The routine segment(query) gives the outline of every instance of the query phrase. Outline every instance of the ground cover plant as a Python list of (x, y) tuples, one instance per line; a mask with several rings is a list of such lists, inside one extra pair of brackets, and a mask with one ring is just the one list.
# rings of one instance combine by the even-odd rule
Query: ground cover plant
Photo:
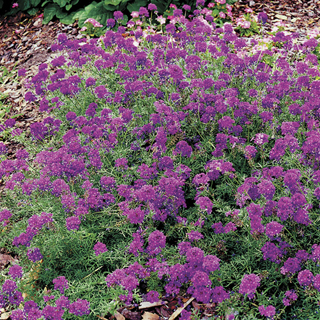
[[(15, 15), (19, 11), (26, 12), (31, 15), (35, 15), (39, 10), (43, 10), (43, 23), (46, 24), (55, 18), (59, 19), (63, 24), (72, 24), (78, 19), (79, 26), (82, 27), (85, 20), (89, 18), (94, 18), (102, 24), (105, 25), (107, 20), (113, 17), (113, 13), (117, 11), (124, 13), (124, 25), (128, 18), (133, 11), (138, 11), (140, 7), (146, 7), (152, 2), (149, 0), (104, 0), (92, 1), (66, 0), (17, 0), (17, 2), (0, 0), (0, 9), (2, 14), (9, 15)], [(180, 8), (184, 4), (190, 6), (192, 11), (196, 9), (196, 1), (190, 0), (183, 1), (177, 0), (155, 0), (151, 3), (157, 6), (157, 10), (162, 16), (166, 12), (170, 12), (170, 3)], [(226, 3), (230, 5), (234, 4), (237, 0), (223, 0), (219, 3)]]
[[(0, 175), (7, 193), (1, 200), (0, 221), (2, 225), (0, 245), (20, 256), (20, 262), (3, 271), (0, 281), (0, 307), (9, 310), (13, 319), (95, 319), (102, 314), (108, 317), (123, 305), (137, 305), (144, 301), (155, 302), (170, 296), (193, 297), (199, 304), (210, 306), (212, 319), (318, 319), (320, 282), (319, 258), (320, 140), (319, 123), (320, 89), (317, 39), (311, 38), (302, 45), (293, 44), (296, 34), (275, 33), (267, 50), (257, 41), (247, 42), (237, 36), (229, 23), (219, 29), (208, 12), (213, 5), (203, 8), (203, 2), (198, 1), (199, 8), (191, 21), (185, 18), (183, 9), (174, 9), (172, 22), (164, 27), (162, 33), (145, 32), (137, 26), (127, 26), (132, 31), (124, 37), (126, 28), (111, 29), (99, 38), (70, 41), (61, 33), (51, 49), (58, 54), (50, 65), (41, 64), (37, 75), (27, 84), (26, 101), (38, 101), (40, 112), (49, 115), (43, 122), (31, 124), (29, 135), (15, 127), (15, 119), (8, 119), (1, 129), (26, 147), (17, 152), (15, 160), (6, 159), (6, 143), (0, 142)], [(189, 306), (181, 312), (180, 319), (199, 319), (200, 315)], [(139, 10), (141, 20), (156, 9), (150, 6)], [(266, 16), (261, 14), (257, 20), (264, 24)], [(20, 69), (19, 76), (23, 79), (26, 70)]]

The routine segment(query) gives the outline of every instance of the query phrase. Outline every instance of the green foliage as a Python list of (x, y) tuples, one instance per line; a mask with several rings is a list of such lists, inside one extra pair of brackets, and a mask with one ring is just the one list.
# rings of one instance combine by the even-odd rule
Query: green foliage
[[(44, 16), (43, 23), (46, 24), (56, 17), (64, 24), (71, 24), (78, 20), (78, 25), (82, 28), (86, 19), (92, 18), (99, 22), (100, 24), (105, 25), (107, 19), (112, 18), (114, 11), (120, 11), (124, 13), (124, 22), (128, 21), (131, 11), (138, 11), (140, 7), (146, 7), (150, 3), (154, 3), (157, 7), (160, 15), (164, 14), (168, 15), (167, 11), (171, 3), (180, 8), (185, 4), (191, 5), (192, 10), (196, 9), (194, 0), (172, 0), (164, 0), (111, 0), (93, 1), (89, 4), (83, 7), (83, 3), (79, 2), (79, 0), (16, 0), (19, 6), (13, 9), (11, 8), (13, 1), (4, 11), (5, 15), (11, 15), (15, 14), (19, 11), (26, 11), (28, 14), (33, 15), (37, 13), (39, 9), (44, 9)], [(218, 17), (219, 11), (214, 10), (213, 14), (219, 27), (228, 20)], [(237, 0), (227, 0), (227, 4), (234, 4)], [(220, 8), (222, 12), (226, 12), (224, 4)], [(4, 5), (3, 0), (0, 0), (0, 10)]]

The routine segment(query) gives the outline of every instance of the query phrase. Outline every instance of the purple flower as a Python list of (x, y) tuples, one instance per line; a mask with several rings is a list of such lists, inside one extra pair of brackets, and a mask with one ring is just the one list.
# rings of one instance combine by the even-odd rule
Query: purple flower
[(181, 156), (188, 156), (186, 157), (190, 158), (192, 152), (192, 148), (188, 144), (186, 141), (181, 141), (177, 143), (176, 148), (174, 152), (174, 154), (181, 154)]
[(188, 5), (183, 5), (183, 7), (182, 8), (187, 11), (190, 11), (191, 9), (192, 8)]
[(95, 85), (96, 81), (96, 79), (92, 77), (88, 77), (90, 78), (87, 78), (86, 83), (86, 87), (92, 86)]
[(199, 197), (196, 202), (197, 205), (199, 205), (201, 210), (203, 210), (207, 211), (208, 214), (211, 214), (213, 206), (213, 204), (211, 200), (207, 197)]
[(260, 305), (262, 306), (259, 306), (258, 311), (259, 309), (260, 314), (268, 318), (273, 319), (274, 316), (276, 312), (275, 306), (274, 308), (272, 305), (270, 305), (265, 308), (264, 305)]
[(71, 217), (66, 218), (66, 226), (69, 231), (72, 230), (78, 230), (81, 223), (80, 219), (78, 218), (80, 217), (73, 216)]
[(16, 291), (12, 294), (14, 295), (9, 295), (8, 299), (10, 303), (16, 305), (16, 306), (20, 305), (20, 303), (24, 301), (24, 297), (23, 299), (22, 294), (20, 291)]
[(67, 297), (63, 296), (62, 296), (55, 301), (57, 307), (61, 309), (64, 308), (68, 309), (70, 305), (70, 302)]
[(269, 237), (273, 237), (277, 235), (282, 231), (283, 227), (284, 226), (274, 220), (266, 225), (266, 235)]
[(220, 303), (230, 298), (230, 294), (227, 292), (225, 290), (222, 286), (217, 286), (212, 290), (212, 294), (211, 297), (212, 301), (216, 303)]
[(139, 15), (142, 16), (149, 17), (149, 13), (147, 9), (143, 7), (140, 7), (139, 11)]
[(139, 208), (134, 208), (136, 209), (130, 209), (127, 214), (129, 220), (131, 224), (141, 223), (143, 222), (145, 214), (145, 212)]
[(156, 230), (151, 233), (148, 238), (148, 244), (149, 242), (147, 249), (150, 254), (156, 254), (160, 252), (162, 250), (159, 248), (164, 248), (166, 244), (166, 236), (160, 231)]
[(151, 290), (153, 291), (149, 291), (146, 298), (148, 302), (152, 303), (160, 301), (159, 300), (159, 293), (157, 291)]
[(123, 13), (120, 11), (115, 11), (114, 13), (114, 17), (116, 21), (124, 19), (123, 18)]
[(244, 275), (240, 285), (239, 292), (241, 294), (248, 294), (248, 296), (251, 300), (252, 299), (257, 288), (258, 287), (260, 286), (260, 279), (257, 275), (253, 274), (248, 274), (250, 275)]
[(63, 66), (66, 62), (66, 60), (64, 56), (60, 56), (56, 58), (51, 61), (52, 66), (54, 67)]
[(299, 259), (297, 258), (288, 258), (285, 262), (283, 267), (280, 269), (282, 274), (288, 274), (292, 275), (297, 272), (301, 270), (300, 263)]
[(314, 277), (311, 271), (306, 269), (307, 270), (300, 271), (298, 275), (298, 281), (301, 286), (309, 286), (312, 282), (314, 278)]
[(264, 260), (270, 259), (269, 260), (276, 263), (280, 263), (280, 259), (282, 258), (283, 254), (281, 250), (275, 244), (271, 242), (266, 242), (264, 246), (261, 249), (262, 253), (263, 251), (263, 256)]
[(211, 285), (211, 281), (206, 273), (202, 271), (196, 271), (194, 275), (191, 279), (191, 281), (195, 287), (200, 287), (207, 286)]
[(78, 300), (70, 304), (69, 308), (69, 312), (77, 316), (89, 315), (90, 313), (90, 302), (86, 300), (84, 300), (78, 299)]
[(203, 263), (204, 259), (204, 253), (200, 248), (194, 247), (189, 249), (188, 249), (186, 253), (186, 258), (187, 262), (192, 263)]
[(32, 248), (34, 249), (30, 249), (27, 251), (27, 255), (30, 261), (31, 260), (33, 262), (39, 261), (39, 260), (43, 259), (43, 257), (41, 253), (39, 248)]
[(33, 94), (32, 92), (28, 91), (25, 95), (25, 100), (29, 102), (35, 101), (36, 99), (36, 98)]
[(222, 224), (222, 222), (218, 222), (216, 223), (215, 223), (211, 226), (214, 230), (215, 234), (225, 233), (223, 232), (225, 232), (224, 228)]
[(256, 148), (254, 146), (248, 145), (247, 147), (246, 145), (244, 152), (245, 150), (245, 157), (246, 159), (250, 159), (254, 158), (257, 152)]
[(107, 27), (112, 28), (113, 28), (115, 24), (115, 20), (111, 18), (107, 20)]
[(75, 112), (71, 112), (71, 111), (66, 114), (66, 119), (69, 121), (71, 121), (77, 118), (77, 116)]
[(183, 71), (178, 65), (170, 65), (168, 70), (171, 77), (175, 80), (182, 80), (184, 78)]
[(61, 294), (64, 294), (64, 290), (69, 288), (67, 279), (63, 276), (61, 276), (56, 278), (52, 281), (54, 285), (54, 290), (59, 290)]
[(10, 211), (6, 209), (4, 211), (3, 209), (0, 213), (0, 223), (4, 221), (5, 220), (9, 219), (12, 215)]
[(296, 293), (295, 294), (295, 290), (290, 290), (285, 292), (285, 298), (282, 300), (284, 305), (286, 306), (290, 306), (293, 301), (297, 300), (298, 297)]
[(30, 129), (31, 133), (35, 139), (39, 140), (43, 140), (48, 133), (48, 129), (44, 124), (40, 122), (35, 122), (37, 123), (33, 123), (30, 125)]
[(23, 310), (17, 309), (15, 310), (13, 310), (11, 314), (11, 319), (14, 320), (25, 320), (26, 318), (25, 312)]
[(156, 11), (157, 10), (157, 6), (154, 4), (150, 3), (148, 6), (148, 10), (152, 11)]
[(9, 119), (7, 120), (6, 120), (4, 124), (5, 124), (6, 128), (11, 128), (15, 125), (16, 121), (15, 119)]
[(263, 25), (267, 22), (268, 18), (267, 14), (264, 12), (259, 12), (258, 17), (257, 15), (258, 21), (263, 23)]
[(3, 285), (2, 288), (3, 293), (10, 294), (12, 294), (17, 288), (17, 284), (12, 280), (5, 280)]
[(107, 249), (105, 244), (100, 242), (97, 242), (93, 248), (95, 252), (96, 256), (97, 256), (103, 253), (108, 251), (108, 249)]
[(219, 265), (220, 259), (213, 255), (208, 255), (204, 257), (202, 266), (206, 272), (212, 272), (220, 269), (220, 263)]
[(11, 266), (8, 273), (13, 279), (20, 278), (22, 277), (23, 273), (23, 268), (21, 266), (17, 265), (12, 265), (14, 266)]
[(18, 76), (25, 76), (26, 74), (26, 69), (24, 68), (20, 69), (18, 71)]
[(258, 133), (255, 135), (254, 142), (254, 143), (258, 145), (258, 146), (262, 146), (264, 144), (268, 142), (269, 135), (262, 133)]
[(223, 116), (219, 121), (218, 119), (219, 129), (220, 130), (227, 128), (231, 128), (235, 122), (235, 121), (228, 116)]
[(115, 163), (115, 167), (119, 168), (128, 169), (128, 165), (127, 164), (128, 162), (126, 158), (120, 158), (116, 160)]
[(203, 238), (203, 236), (200, 232), (196, 231), (192, 230), (194, 231), (192, 231), (188, 233), (187, 234), (188, 237), (190, 241), (197, 241)]

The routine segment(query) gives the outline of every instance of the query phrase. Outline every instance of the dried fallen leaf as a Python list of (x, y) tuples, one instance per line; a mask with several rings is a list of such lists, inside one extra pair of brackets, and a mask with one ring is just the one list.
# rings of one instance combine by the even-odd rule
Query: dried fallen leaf
[(2, 320), (3, 319), (4, 320), (9, 318), (11, 314), (11, 312), (3, 312), (5, 313), (1, 313), (0, 319)]
[(158, 320), (159, 318), (159, 316), (155, 314), (149, 312), (145, 312), (142, 317), (142, 320)]
[(0, 267), (2, 266), (6, 266), (9, 262), (13, 262), (14, 260), (15, 259), (11, 256), (6, 254), (0, 254)]
[(173, 320), (188, 306), (195, 298), (193, 297), (191, 298), (185, 303), (183, 307), (178, 308), (171, 316), (169, 319), (169, 320)]
[(200, 310), (201, 306), (195, 301), (192, 301), (192, 305), (196, 310)]
[(162, 305), (167, 303), (168, 302), (159, 301), (157, 302), (152, 303), (148, 302), (142, 302), (139, 306), (140, 311), (142, 309), (150, 308), (158, 306), (162, 306)]
[(118, 320), (125, 320), (125, 317), (121, 314), (118, 312), (115, 313), (115, 318)]
[(280, 14), (276, 14), (275, 17), (282, 20), (287, 20), (289, 19), (285, 16)]
[[(107, 319), (98, 315), (96, 315), (99, 319), (103, 320), (107, 320)], [(126, 319), (124, 318), (124, 317), (120, 319), (122, 320)]]

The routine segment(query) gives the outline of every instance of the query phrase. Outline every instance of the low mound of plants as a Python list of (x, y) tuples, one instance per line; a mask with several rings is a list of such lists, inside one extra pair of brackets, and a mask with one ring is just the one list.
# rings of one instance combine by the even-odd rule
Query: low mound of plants
[[(268, 49), (258, 42), (239, 39), (229, 23), (219, 28), (207, 12), (224, 0), (195, 12), (192, 20), (187, 19), (181, 9), (173, 8), (173, 19), (157, 34), (129, 24), (130, 33), (122, 26), (116, 25), (99, 38), (71, 41), (62, 33), (51, 48), (56, 54), (50, 65), (41, 64), (37, 75), (24, 84), (28, 89), (24, 100), (38, 102), (39, 112), (47, 115), (44, 121), (32, 124), (29, 132), (23, 132), (11, 118), (1, 127), (25, 148), (18, 150), (14, 160), (6, 159), (6, 144), (0, 141), (0, 176), (5, 186), (0, 212), (1, 233), (0, 246), (19, 256), (19, 264), (13, 264), (3, 271), (0, 281), (0, 307), (11, 312), (11, 319), (95, 319), (102, 314), (108, 317), (121, 307), (147, 301), (151, 303), (179, 295), (211, 309), (209, 319), (318, 319), (320, 293), (320, 238), (319, 234), (320, 162), (320, 71), (316, 50), (318, 42), (314, 37), (302, 44), (295, 44), (296, 33), (289, 35), (279, 32), (273, 35)], [(199, 319), (200, 314), (189, 306), (179, 315), (180, 319)], [(143, 21), (156, 7), (140, 8), (139, 15)], [(265, 22), (265, 14), (260, 14), (257, 22)], [(27, 71), (21, 68), (19, 75), (23, 79)]]
[[(185, 1), (175, 0), (105, 0), (100, 1), (58, 0), (14, 0), (8, 1), (0, 0), (0, 6), (1, 14), (10, 15), (15, 15), (19, 11), (25, 12), (31, 15), (35, 15), (39, 10), (43, 11), (43, 23), (46, 24), (55, 18), (59, 19), (60, 22), (64, 24), (71, 24), (78, 20), (79, 27), (83, 27), (84, 21), (90, 18), (97, 20), (100, 24), (105, 25), (107, 20), (113, 17), (113, 13), (116, 11), (121, 11), (124, 15), (123, 23), (126, 23), (132, 12), (137, 11), (142, 7), (146, 7), (151, 3), (157, 6), (157, 11), (162, 15), (170, 16), (173, 12), (170, 8), (170, 3), (181, 8), (183, 4), (187, 4), (190, 7), (192, 11), (196, 9), (196, 1), (190, 0)], [(216, 3), (231, 5), (234, 4), (237, 0), (220, 0)]]

